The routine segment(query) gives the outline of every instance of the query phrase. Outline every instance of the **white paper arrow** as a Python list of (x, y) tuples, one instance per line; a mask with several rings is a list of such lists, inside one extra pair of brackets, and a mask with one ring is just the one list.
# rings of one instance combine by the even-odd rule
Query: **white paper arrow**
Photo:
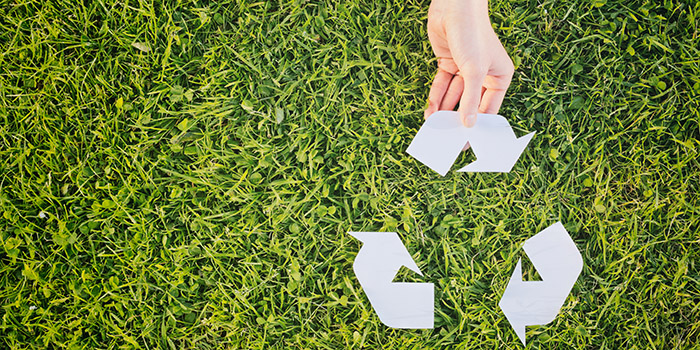
[(462, 124), (458, 111), (438, 111), (427, 118), (407, 149), (408, 153), (444, 177), (467, 144), (472, 147), (477, 160), (457, 171), (464, 172), (509, 172), (535, 133), (533, 132), (519, 138), (518, 139), (507, 121), (503, 116), (491, 114), (479, 114), (475, 125), (469, 129)]
[(392, 282), (400, 268), (404, 266), (421, 275), (420, 270), (395, 232), (349, 232), (349, 234), (361, 241), (363, 245), (355, 259), (353, 269), (364, 291), (382, 323), (393, 328), (403, 328), (416, 329), (433, 328), (434, 322), (434, 283), (418, 283)]
[(583, 261), (578, 249), (561, 222), (557, 222), (526, 241), (523, 248), (528, 257), (541, 277), (542, 281), (523, 281), (522, 276), (521, 258), (518, 262), (499, 304), (509, 322), (524, 345), (526, 344), (526, 326), (533, 325), (544, 325), (554, 320), (569, 294), (583, 267)]

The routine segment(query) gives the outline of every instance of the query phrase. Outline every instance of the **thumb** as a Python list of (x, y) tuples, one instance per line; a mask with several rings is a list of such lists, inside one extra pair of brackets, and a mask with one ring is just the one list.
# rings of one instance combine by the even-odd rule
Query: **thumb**
[(460, 68), (460, 75), (462, 76), (464, 83), (464, 89), (460, 101), (460, 105), (458, 110), (463, 123), (467, 127), (473, 127), (476, 122), (477, 115), (482, 93), (482, 87), (486, 76), (487, 70), (475, 65), (465, 65)]

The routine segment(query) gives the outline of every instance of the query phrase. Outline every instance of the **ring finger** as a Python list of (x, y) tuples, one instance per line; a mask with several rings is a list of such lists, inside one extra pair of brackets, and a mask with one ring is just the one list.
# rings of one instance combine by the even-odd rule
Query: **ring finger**
[(439, 110), (453, 110), (459, 101), (464, 90), (464, 82), (463, 78), (459, 75), (454, 75), (440, 105)]

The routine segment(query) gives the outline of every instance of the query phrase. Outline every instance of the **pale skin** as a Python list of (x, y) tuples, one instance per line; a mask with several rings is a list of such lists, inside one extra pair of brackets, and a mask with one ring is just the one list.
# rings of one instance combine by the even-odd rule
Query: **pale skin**
[(430, 42), (437, 58), (438, 68), (429, 93), (428, 106), (424, 114), (426, 118), (438, 110), (454, 110), (458, 103), (460, 116), (465, 126), (471, 127), (476, 123), (477, 113), (497, 114), (510, 84), (514, 71), (513, 63), (494, 31), (491, 25), (488, 13), (488, 0), (433, 0), (429, 8), (427, 29)]

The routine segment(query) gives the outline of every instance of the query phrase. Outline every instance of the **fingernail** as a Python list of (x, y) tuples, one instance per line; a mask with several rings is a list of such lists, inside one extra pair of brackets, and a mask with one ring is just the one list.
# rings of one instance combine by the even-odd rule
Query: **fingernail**
[(474, 126), (476, 122), (476, 118), (477, 118), (476, 114), (470, 114), (463, 118), (463, 123), (466, 127), (470, 128)]

